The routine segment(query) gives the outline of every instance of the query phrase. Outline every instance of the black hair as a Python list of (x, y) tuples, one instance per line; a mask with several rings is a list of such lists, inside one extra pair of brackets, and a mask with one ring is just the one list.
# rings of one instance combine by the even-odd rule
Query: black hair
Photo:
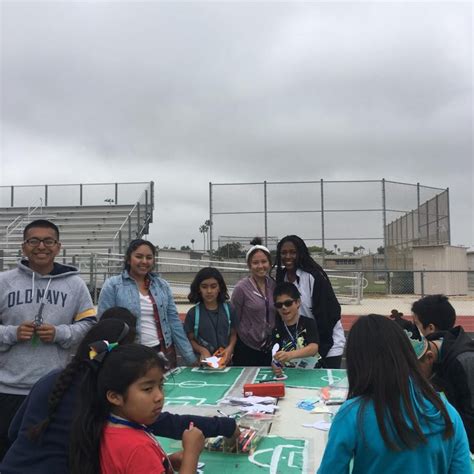
[(430, 324), (434, 325), (438, 331), (448, 330), (454, 327), (456, 316), (455, 310), (445, 295), (439, 294), (430, 295), (420, 299), (413, 303), (412, 308), (412, 313), (416, 315), (424, 329)]
[(299, 236), (293, 235), (287, 235), (278, 242), (277, 246), (275, 267), (276, 265), (276, 281), (279, 282), (284, 281), (284, 278), (286, 270), (282, 265), (281, 256), (281, 249), (284, 243), (289, 242), (293, 243), (297, 251), (296, 260), (296, 267), (311, 274), (320, 273), (329, 283), (329, 279), (326, 273), (320, 265), (312, 258), (304, 241)]
[(192, 303), (198, 304), (203, 301), (202, 296), (200, 292), (200, 285), (203, 281), (207, 279), (214, 278), (218, 282), (219, 288), (219, 293), (217, 299), (218, 303), (222, 303), (229, 299), (228, 290), (226, 284), (222, 275), (216, 268), (210, 267), (205, 267), (200, 270), (195, 276), (190, 286), (190, 292), (188, 296), (188, 300)]
[(156, 247), (150, 242), (146, 240), (142, 239), (135, 239), (130, 242), (128, 246), (125, 254), (124, 263), (124, 268), (128, 271), (130, 270), (130, 266), (129, 261), (133, 252), (139, 247), (143, 245), (145, 245), (149, 247), (152, 252), (154, 257), (156, 256)]
[[(270, 252), (264, 250), (260, 248), (257, 248), (252, 250), (246, 258), (247, 264), (250, 268), (250, 261), (254, 254), (259, 251), (264, 253), (268, 259), (270, 266), (272, 266), (272, 261)], [(262, 240), (260, 237), (256, 237), (249, 243), (253, 246), (259, 245), (263, 245)]]
[(273, 298), (276, 302), (277, 297), (282, 295), (286, 295), (290, 296), (294, 300), (300, 299), (301, 295), (297, 287), (293, 283), (287, 282), (282, 282), (277, 284), (275, 288), (273, 294)]
[(56, 237), (58, 241), (59, 239), (59, 230), (57, 226), (55, 224), (48, 220), (43, 219), (39, 219), (34, 221), (33, 221), (27, 225), (25, 227), (23, 231), (23, 239), (26, 239), (26, 235), (29, 230), (33, 228), (49, 228), (53, 230), (56, 234)]
[(157, 367), (164, 372), (166, 368), (164, 360), (154, 349), (138, 344), (129, 344), (115, 348), (105, 356), (104, 360), (98, 366), (94, 367), (95, 360), (88, 364), (89, 369), (85, 373), (81, 385), (79, 406), (71, 430), (70, 457), (70, 469), (72, 474), (97, 474), (100, 470), (100, 446), (103, 429), (111, 410), (111, 406), (107, 399), (107, 391), (113, 391), (125, 397), (129, 387), (138, 379), (146, 374), (149, 369)]
[[(444, 438), (447, 439), (453, 435), (453, 425), (443, 402), (430, 384), (423, 376), (414, 350), (407, 336), (399, 326), (385, 316), (371, 314), (367, 316), (359, 317), (352, 327), (347, 338), (346, 353), (347, 374), (349, 383), (348, 399), (362, 397), (362, 402), (359, 408), (358, 421), (360, 432), (363, 413), (369, 401), (373, 403), (379, 430), (386, 445), (391, 451), (399, 451), (413, 448), (420, 444), (426, 443), (427, 439), (422, 430), (414, 408), (415, 403), (423, 407), (423, 399), (429, 400), (440, 412), (445, 421)], [(421, 415), (429, 421), (428, 415)]]
[(129, 327), (136, 330), (137, 321), (137, 317), (126, 308), (117, 306), (109, 308), (103, 312), (100, 318), (101, 321), (109, 319), (115, 319), (123, 321), (128, 324)]
[(48, 417), (36, 425), (31, 426), (28, 430), (28, 435), (31, 440), (38, 441), (43, 433), (54, 419), (56, 412), (62, 399), (74, 380), (80, 373), (84, 371), (85, 365), (84, 361), (88, 358), (89, 345), (95, 341), (104, 339), (113, 342), (117, 342), (121, 344), (127, 344), (134, 341), (136, 333), (134, 329), (130, 328), (126, 322), (113, 319), (108, 319), (97, 323), (87, 332), (77, 349), (76, 353), (70, 362), (59, 375), (48, 397)]

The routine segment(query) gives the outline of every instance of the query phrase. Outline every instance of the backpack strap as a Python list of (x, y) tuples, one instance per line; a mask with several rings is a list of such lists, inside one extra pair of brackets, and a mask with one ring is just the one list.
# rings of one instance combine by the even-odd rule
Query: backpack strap
[(228, 327), (228, 335), (230, 335), (231, 325), (230, 311), (229, 304), (226, 302), (223, 303), (223, 304), (225, 312), (227, 317)]
[(194, 306), (195, 311), (195, 315), (194, 330), (194, 336), (196, 340), (198, 337), (199, 322), (200, 316), (200, 303), (199, 303)]
[[(199, 330), (200, 312), (200, 303), (199, 303), (194, 306), (195, 312), (194, 331), (194, 335), (197, 340)], [(230, 309), (228, 302), (224, 302), (223, 305), (227, 317), (228, 327), (228, 335), (230, 335), (231, 324)]]

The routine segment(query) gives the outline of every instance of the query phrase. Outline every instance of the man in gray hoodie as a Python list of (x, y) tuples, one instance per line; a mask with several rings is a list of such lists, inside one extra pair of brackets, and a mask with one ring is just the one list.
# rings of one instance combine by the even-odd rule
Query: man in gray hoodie
[(59, 231), (56, 225), (46, 220), (35, 220), (24, 228), (22, 251), (28, 259), (21, 260), (16, 269), (0, 273), (0, 461), (9, 447), (7, 434), (10, 423), (17, 410), (35, 382), (44, 375), (54, 369), (65, 366), (69, 361), (70, 352), (81, 340), (90, 327), (96, 322), (96, 312), (86, 285), (80, 277), (76, 268), (53, 262), (60, 251)]

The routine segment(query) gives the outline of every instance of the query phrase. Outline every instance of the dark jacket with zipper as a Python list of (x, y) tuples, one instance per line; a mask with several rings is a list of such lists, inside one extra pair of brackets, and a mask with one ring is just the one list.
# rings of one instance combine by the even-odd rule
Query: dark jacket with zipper
[(463, 421), (469, 440), (470, 451), (474, 454), (474, 340), (466, 334), (460, 325), (447, 331), (442, 331), (431, 334), (426, 338), (432, 341), (442, 339), (438, 362), (434, 363), (432, 382), (437, 389), (444, 392), (448, 400), (458, 411)]

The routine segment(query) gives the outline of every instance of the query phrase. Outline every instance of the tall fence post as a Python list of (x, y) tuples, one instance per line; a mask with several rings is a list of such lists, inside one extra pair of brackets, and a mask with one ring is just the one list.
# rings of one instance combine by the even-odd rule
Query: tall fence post
[[(91, 294), (92, 298), (94, 298), (95, 291), (94, 287), (93, 270), (93, 263), (94, 257), (92, 253), (90, 254), (89, 263), (89, 287)], [(94, 303), (95, 305), (95, 300)]]
[(81, 184), (83, 183), (79, 184), (79, 201), (81, 207), (83, 204), (83, 184)]
[(268, 224), (267, 203), (267, 181), (265, 180), (263, 184), (264, 184), (264, 242), (266, 247), (268, 247)]
[(420, 273), (420, 280), (421, 292), (421, 296), (424, 297), (425, 295), (424, 283), (424, 279), (425, 273), (423, 269)]
[(324, 196), (323, 179), (321, 179), (320, 182), (321, 204), (320, 209), (321, 207), (321, 227), (322, 249), (322, 254), (323, 252), (322, 261), (322, 265), (324, 268), (325, 264), (325, 254), (326, 256), (325, 247), (325, 226), (324, 205)]
[(94, 273), (94, 289), (93, 300), (94, 304), (97, 304), (98, 300), (98, 265), (97, 261), (98, 259), (96, 254), (93, 254), (94, 259), (93, 260), (94, 270), (93, 275)]
[(154, 201), (154, 181), (150, 181), (150, 202), (151, 210), (150, 214), (151, 214), (150, 222), (154, 221), (153, 220)]
[[(137, 202), (137, 229), (141, 229), (140, 228), (141, 220), (141, 215), (140, 204), (141, 203)], [(139, 230), (138, 230), (137, 234), (137, 238), (139, 238)]]
[(417, 186), (417, 243), (419, 244), (424, 242), (421, 242), (420, 227), (420, 198), (421, 200), (420, 193), (420, 183), (417, 183), (416, 188)]
[(450, 220), (450, 211), (449, 192), (449, 188), (450, 187), (446, 188), (447, 198), (447, 218), (448, 222), (447, 229), (448, 245), (451, 245), (451, 239)]
[(357, 274), (357, 281), (356, 286), (357, 284), (356, 292), (357, 304), (360, 304), (363, 296), (363, 273), (359, 272)]
[(48, 204), (48, 185), (45, 185), (45, 205), (47, 208)]
[(210, 223), (209, 228), (209, 241), (208, 243), (210, 256), (213, 252), (213, 226), (214, 224), (213, 219), (213, 215), (212, 194), (212, 182), (209, 182), (209, 219)]
[(10, 195), (11, 203), (11, 207), (14, 207), (14, 186), (11, 186), (11, 191)]
[(115, 197), (114, 201), (115, 205), (118, 205), (118, 183), (115, 183), (115, 194), (114, 198)]
[(436, 222), (436, 243), (438, 246), (440, 242), (440, 238), (439, 229), (440, 229), (439, 224), (439, 203), (438, 194), (436, 194), (435, 198), (435, 202)]
[(149, 213), (149, 205), (148, 194), (148, 190), (145, 190), (145, 213), (146, 219), (148, 219)]
[(386, 272), (387, 278), (387, 286), (386, 290), (389, 294), (391, 293), (390, 282), (390, 277), (387, 271), (388, 266), (387, 265), (387, 260), (388, 256), (387, 249), (387, 233), (386, 226), (387, 222), (386, 209), (386, 195), (385, 180), (383, 177), (382, 181), (382, 199), (383, 221), (383, 230), (384, 252), (384, 268)]

